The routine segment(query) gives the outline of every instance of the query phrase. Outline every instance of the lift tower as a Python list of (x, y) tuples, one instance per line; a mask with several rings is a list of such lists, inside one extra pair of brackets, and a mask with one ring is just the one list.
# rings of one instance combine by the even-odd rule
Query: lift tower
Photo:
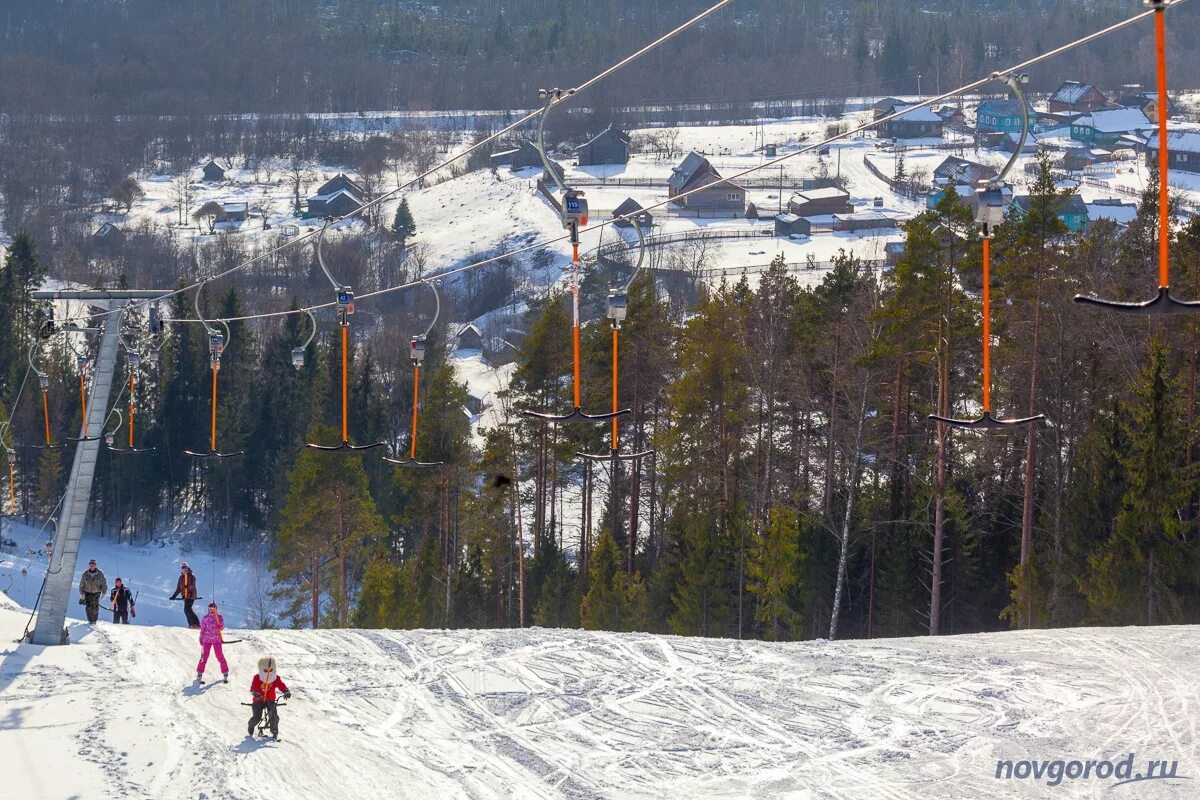
[[(87, 515), (97, 459), (100, 448), (119, 348), (121, 313), (107, 313), (102, 318), (99, 350), (96, 358), (92, 385), (87, 405), (87, 413), (74, 454), (72, 469), (60, 512), (46, 579), (31, 640), (34, 644), (51, 645), (66, 643), (63, 633), (68, 604), (74, 593), (79, 547)], [(65, 290), (33, 292), (33, 299), (44, 301), (79, 301), (106, 311), (118, 311), (136, 300), (152, 300), (167, 295), (170, 291), (134, 290)]]

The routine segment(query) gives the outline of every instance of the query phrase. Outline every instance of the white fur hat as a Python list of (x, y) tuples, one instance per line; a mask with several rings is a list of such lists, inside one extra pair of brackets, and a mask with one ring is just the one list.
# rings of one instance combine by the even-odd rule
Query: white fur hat
[(268, 655), (261, 657), (258, 661), (258, 673), (261, 680), (268, 681), (268, 674), (277, 675), (277, 664), (276, 659), (272, 656)]

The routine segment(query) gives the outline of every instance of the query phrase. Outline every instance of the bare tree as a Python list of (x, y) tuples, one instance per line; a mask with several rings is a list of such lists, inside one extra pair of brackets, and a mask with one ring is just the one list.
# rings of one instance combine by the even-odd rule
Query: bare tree
[(306, 165), (299, 157), (295, 157), (290, 162), (287, 173), (293, 193), (294, 204), (293, 206), (296, 211), (301, 210), (301, 191), (305, 183), (311, 180), (312, 176)]
[(192, 218), (199, 224), (207, 223), (210, 235), (215, 231), (215, 224), (223, 212), (222, 206), (217, 202), (211, 200), (204, 203), (195, 213)]
[(172, 195), (178, 210), (178, 224), (182, 227), (185, 223), (190, 213), (190, 207), (192, 199), (192, 193), (190, 175), (185, 172), (172, 181)]

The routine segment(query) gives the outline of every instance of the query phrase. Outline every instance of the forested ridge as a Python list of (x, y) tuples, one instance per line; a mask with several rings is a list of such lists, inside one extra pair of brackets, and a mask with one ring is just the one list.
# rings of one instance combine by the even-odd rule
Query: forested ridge
[[(1030, 210), (1001, 226), (994, 241), (993, 404), (1002, 417), (1045, 413), (1046, 424), (1002, 432), (959, 432), (929, 424), (927, 414), (977, 415), (980, 387), (979, 240), (969, 212), (953, 194), (907, 224), (908, 246), (896, 267), (879, 273), (844, 255), (819, 285), (802, 289), (780, 263), (752, 287), (746, 280), (699, 291), (691, 305), (669, 297), (652, 271), (637, 277), (622, 338), (623, 450), (655, 449), (638, 465), (623, 463), (613, 505), (604, 462), (587, 471), (575, 452), (605, 452), (609, 426), (544, 426), (519, 412), (570, 408), (569, 310), (562, 293), (530, 298), (529, 329), (510, 388), (499, 399), (505, 420), (475, 447), (463, 406), (467, 399), (446, 360), (446, 325), (436, 326), (423, 374), (419, 459), (447, 463), (434, 470), (397, 469), (370, 455), (332, 455), (304, 449), (305, 441), (334, 442), (339, 414), (334, 336), (317, 337), (302, 370), (291, 367), (291, 349), (308, 336), (303, 317), (233, 325), (222, 367), (221, 447), (246, 449), (243, 458), (199, 464), (180, 453), (207, 433), (208, 365), (201, 328), (177, 324), (138, 397), (141, 436), (154, 453), (102, 459), (96, 486), (96, 522), (108, 536), (143, 542), (175, 514), (207, 515), (219, 546), (274, 545), (274, 580), (288, 611), (276, 624), (406, 627), (551, 625), (781, 639), (963, 632), (1010, 627), (1195, 622), (1200, 614), (1196, 395), (1200, 328), (1188, 317), (1115, 317), (1070, 302), (1078, 291), (1140, 299), (1154, 284), (1156, 193), (1144, 195), (1137, 219), (1124, 230), (1103, 220), (1072, 234), (1054, 214), (1062, 196), (1045, 173), (1031, 189)], [(350, 398), (353, 440), (407, 447), (412, 394), (406, 339), (426, 326), (432, 306), (422, 294), (356, 314)], [(27, 295), (45, 273), (33, 241), (20, 235), (0, 272), (0, 399), (10, 408), (18, 390), (38, 316)], [(26, 393), (9, 436), (18, 453), (19, 503), (34, 516), (49, 514), (63, 485), (62, 450), (34, 450), (41, 411)], [(612, 276), (597, 270), (584, 285), (584, 400), (589, 409), (607, 408), (611, 390), (610, 332), (601, 311)], [(73, 357), (58, 336), (43, 349), (55, 440), (78, 428)], [(1200, 297), (1200, 222), (1178, 227), (1172, 243), (1176, 295)], [(209, 316), (238, 316), (244, 309), (241, 283), (206, 288), (202, 304)], [(176, 297), (175, 316), (189, 315), (188, 300)], [(577, 501), (585, 485), (594, 502)]]
[[(696, 0), (597, 0), (583, 5), (563, 0), (447, 0), (437, 3), (367, 0), (215, 0), (171, 4), (157, 0), (8, 1), (0, 5), (0, 109), (9, 114), (176, 115), (287, 112), (350, 112), (381, 109), (528, 108), (540, 86), (570, 86), (708, 6)], [(940, 91), (1133, 14), (1141, 7), (1131, 2), (872, 0), (844, 2), (740, 0), (597, 88), (583, 101), (593, 106), (809, 96), (838, 97), (917, 92), (919, 74), (923, 91)], [(1055, 60), (1053, 71), (1035, 70), (1033, 87), (1051, 91), (1064, 76), (1112, 87), (1151, 79), (1150, 48), (1138, 46), (1150, 28), (1115, 35)], [(1170, 45), (1173, 85), (1194, 87), (1200, 78), (1194, 29), (1198, 11), (1187, 3), (1171, 13), (1178, 19)]]

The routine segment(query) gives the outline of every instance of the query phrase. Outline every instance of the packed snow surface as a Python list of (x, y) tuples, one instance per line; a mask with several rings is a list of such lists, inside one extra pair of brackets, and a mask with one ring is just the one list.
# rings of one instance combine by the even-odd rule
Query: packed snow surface
[[(915, 639), (781, 644), (544, 629), (492, 631), (227, 631), (232, 681), (221, 685), (211, 661), (208, 684), (190, 686), (198, 649), (195, 632), (179, 628), (72, 624), (70, 647), (15, 645), (26, 615), (0, 597), (0, 760), (5, 798), (339, 798), (844, 798), (848, 800), (1046, 797), (1194, 798), (1200, 765), (1194, 665), (1200, 654), (1200, 633), (1187, 627), (1069, 630)], [(1111, 787), (1115, 780), (997, 780), (997, 759), (1125, 759), (1130, 752), (1138, 759), (1178, 760), (1178, 778)], [(246, 737), (248, 686), (259, 654), (273, 653), (294, 696), (281, 711), (281, 742)]]

